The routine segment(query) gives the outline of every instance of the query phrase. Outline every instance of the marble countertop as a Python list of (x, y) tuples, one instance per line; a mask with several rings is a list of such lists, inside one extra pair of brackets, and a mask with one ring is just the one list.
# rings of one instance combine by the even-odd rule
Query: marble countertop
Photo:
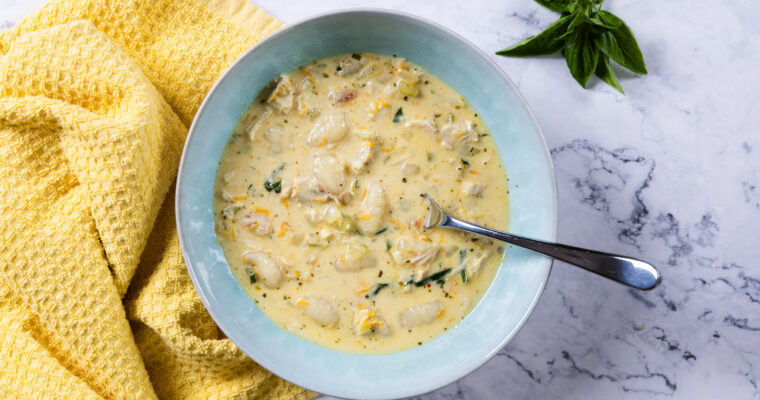
[[(661, 286), (650, 292), (637, 292), (565, 264), (556, 263), (541, 301), (524, 328), (497, 356), (471, 375), (421, 399), (543, 399), (760, 398), (760, 243), (760, 64), (760, 3), (743, 0), (709, 1), (675, 0), (609, 0), (604, 7), (622, 17), (636, 33), (650, 73), (643, 78), (618, 70), (626, 96), (593, 79), (589, 90), (580, 89), (561, 58), (511, 59), (491, 56), (513, 79), (534, 110), (551, 149), (558, 176), (560, 204), (559, 241), (635, 256), (656, 263), (664, 277)], [(365, 6), (400, 10), (434, 20), (460, 33), (490, 54), (538, 31), (557, 16), (527, 0), (410, 2), (399, 0), (373, 1), (339, 0), (305, 1), (255, 0), (258, 4), (288, 24), (329, 10)], [(0, 0), (0, 29), (10, 26), (45, 2), (40, 0)]]

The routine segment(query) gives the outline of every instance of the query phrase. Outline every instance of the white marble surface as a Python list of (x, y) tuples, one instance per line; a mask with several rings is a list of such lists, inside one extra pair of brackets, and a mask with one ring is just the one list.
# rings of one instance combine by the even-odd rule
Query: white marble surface
[[(558, 174), (560, 198), (560, 240), (568, 243), (638, 256), (658, 264), (665, 279), (660, 288), (642, 294), (561, 263), (556, 264), (544, 295), (532, 317), (512, 342), (487, 364), (463, 380), (421, 398), (426, 399), (640, 399), (663, 398), (692, 399), (760, 399), (760, 234), (760, 24), (756, 23), (760, 2), (745, 0), (609, 0), (605, 7), (621, 16), (635, 31), (651, 74), (641, 78), (619, 70), (626, 97), (595, 81), (587, 91), (575, 84), (561, 58), (523, 59), (492, 58), (511, 76), (534, 109), (551, 149)], [(338, 0), (306, 1), (256, 0), (260, 5), (287, 23), (345, 7), (368, 6), (406, 11), (438, 22), (462, 34), (490, 54), (548, 25), (557, 16), (528, 0), (498, 0), (417, 2), (396, 0), (375, 2)], [(6, 27), (43, 4), (41, 0), (0, 0), (0, 28)]]

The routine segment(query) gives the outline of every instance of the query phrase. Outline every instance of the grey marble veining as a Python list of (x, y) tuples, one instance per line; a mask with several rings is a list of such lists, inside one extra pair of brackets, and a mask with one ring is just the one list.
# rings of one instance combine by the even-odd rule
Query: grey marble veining
[[(760, 399), (760, 244), (760, 65), (760, 2), (743, 0), (709, 1), (609, 0), (604, 6), (622, 17), (637, 34), (650, 74), (642, 78), (616, 68), (627, 95), (622, 95), (593, 79), (589, 90), (582, 90), (571, 77), (562, 58), (518, 59), (493, 58), (512, 77), (533, 108), (549, 144), (557, 171), (560, 196), (560, 241), (644, 258), (659, 265), (664, 279), (660, 288), (650, 292), (637, 292), (557, 262), (539, 306), (515, 339), (479, 370), (452, 385), (421, 397), (426, 400), (451, 399), (640, 399), (663, 398), (688, 399)], [(257, 0), (258, 4), (287, 23), (328, 11), (363, 6), (401, 10), (437, 21), (468, 38), (489, 54), (543, 28), (557, 16), (526, 0), (413, 2), (405, 1), (295, 1)], [(43, 1), (0, 0), (0, 29), (38, 8)]]

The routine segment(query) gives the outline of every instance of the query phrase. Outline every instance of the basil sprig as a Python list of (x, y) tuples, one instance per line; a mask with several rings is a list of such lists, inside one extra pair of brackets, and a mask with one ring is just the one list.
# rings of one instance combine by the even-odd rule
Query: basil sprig
[(633, 72), (642, 75), (647, 74), (645, 63), (637, 42), (631, 30), (620, 18), (600, 8), (604, 0), (535, 0), (541, 5), (554, 11), (562, 13), (560, 18), (535, 36), (529, 37), (495, 54), (514, 57), (528, 57), (548, 55), (561, 51), (565, 57), (569, 70), (577, 82), (585, 88), (591, 75), (595, 74), (606, 83), (623, 93), (624, 92), (610, 63), (610, 59)]

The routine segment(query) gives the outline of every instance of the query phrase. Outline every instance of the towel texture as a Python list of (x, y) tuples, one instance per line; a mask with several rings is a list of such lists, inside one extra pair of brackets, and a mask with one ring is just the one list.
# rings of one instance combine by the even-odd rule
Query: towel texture
[(282, 24), (245, 0), (61, 0), (50, 2), (37, 13), (0, 34), (0, 372), (2, 398), (125, 399), (308, 399), (314, 394), (281, 380), (254, 363), (222, 335), (203, 307), (185, 270), (175, 230), (172, 187), (187, 128), (206, 93), (225, 68), (249, 47)]

